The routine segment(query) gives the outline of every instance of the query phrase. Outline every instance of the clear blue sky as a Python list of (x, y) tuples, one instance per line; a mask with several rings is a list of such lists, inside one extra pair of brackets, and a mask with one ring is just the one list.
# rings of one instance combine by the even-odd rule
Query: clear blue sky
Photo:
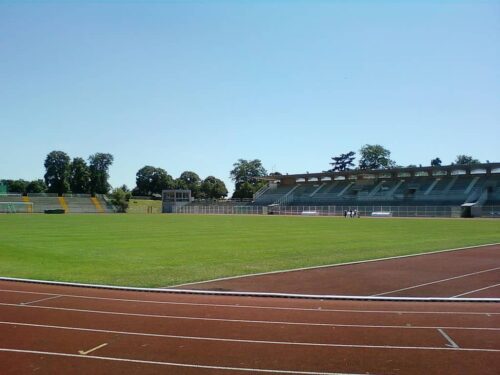
[(374, 142), (387, 147), (398, 164), (427, 164), (438, 155), (447, 165), (460, 153), (470, 154), (481, 160), (500, 161), (500, 1), (100, 1), (83, 2), (73, 1), (30, 2), (0, 0), (0, 178), (43, 178), (43, 161), (47, 153), (55, 149), (86, 158), (94, 152), (111, 152), (116, 160), (110, 171), (112, 185), (135, 185), (135, 172), (145, 164), (165, 168), (175, 179), (183, 170), (193, 170), (203, 178), (211, 174), (223, 179), (230, 189), (229, 171), (237, 158), (260, 159), (268, 170), (286, 173), (318, 172), (329, 168), (330, 157)]

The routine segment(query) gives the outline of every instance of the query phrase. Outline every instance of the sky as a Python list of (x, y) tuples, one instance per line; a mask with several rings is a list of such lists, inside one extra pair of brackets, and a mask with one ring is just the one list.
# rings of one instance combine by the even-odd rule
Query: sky
[(296, 173), (327, 171), (332, 156), (361, 148), (365, 144), (380, 144), (391, 150), (391, 157), (400, 165), (428, 165), (433, 158), (440, 157), (445, 165), (453, 162), (457, 154), (469, 154), (483, 161), (500, 162), (500, 1), (312, 1), (248, 1), (8, 1), (0, 0), (0, 179), (43, 179), (45, 157), (51, 150), (63, 150), (71, 157), (87, 157), (95, 152), (109, 152), (116, 158), (110, 170), (110, 184), (135, 186), (135, 172), (146, 164), (163, 168), (175, 178), (188, 169), (204, 178), (213, 175), (223, 180), (231, 191), (230, 169), (238, 159), (260, 159), (269, 172)]

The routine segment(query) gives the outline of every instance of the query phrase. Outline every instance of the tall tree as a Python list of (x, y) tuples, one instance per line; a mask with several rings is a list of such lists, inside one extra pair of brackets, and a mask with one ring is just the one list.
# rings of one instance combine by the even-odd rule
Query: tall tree
[(206, 198), (215, 199), (219, 199), (227, 196), (228, 192), (226, 187), (223, 181), (212, 176), (207, 176), (209, 177), (205, 178), (201, 184), (201, 195)]
[(83, 158), (77, 157), (73, 159), (73, 160), (70, 166), (69, 182), (72, 193), (81, 194), (90, 192), (90, 170)]
[(257, 159), (251, 160), (240, 159), (235, 163), (233, 164), (233, 168), (230, 172), (231, 179), (235, 182), (235, 190), (233, 194), (233, 198), (252, 198), (254, 192), (255, 192), (266, 183), (258, 178), (261, 177), (266, 176), (267, 172), (263, 166), (261, 161)]
[(145, 166), (136, 173), (136, 189), (134, 189), (134, 195), (142, 195), (161, 194), (162, 190), (174, 188), (174, 183), (173, 179), (164, 169), (151, 166)]
[(26, 187), (26, 193), (42, 193), (46, 191), (47, 187), (43, 180), (42, 179), (38, 179), (30, 182)]
[(442, 162), (440, 158), (439, 157), (435, 157), (437, 158), (431, 160), (431, 166), (436, 167), (438, 167), (442, 165)]
[(476, 159), (469, 155), (457, 155), (456, 159), (454, 163), (454, 164), (463, 165), (478, 164), (481, 162), (477, 159)]
[(360, 153), (361, 157), (359, 163), (359, 168), (364, 170), (379, 169), (393, 168), (396, 164), (393, 160), (390, 159), (391, 152), (387, 149), (380, 145), (370, 145), (366, 144), (360, 149)]
[(179, 184), (185, 186), (185, 189), (187, 189), (191, 190), (192, 196), (195, 198), (199, 198), (201, 185), (201, 180), (199, 176), (194, 172), (190, 171), (184, 171), (180, 176), (178, 180)]
[(89, 157), (90, 185), (90, 190), (92, 194), (107, 194), (111, 187), (108, 181), (109, 177), (109, 168), (112, 164), (114, 159), (112, 155), (108, 153), (95, 153)]
[(44, 164), (46, 171), (44, 178), (48, 193), (56, 193), (61, 194), (66, 193), (69, 189), (68, 179), (69, 175), (70, 157), (64, 152), (60, 151), (51, 151), (46, 158)]
[(330, 158), (334, 161), (330, 163), (332, 166), (331, 172), (342, 171), (350, 170), (354, 165), (355, 153), (354, 150), (344, 154), (345, 153), (343, 153), (338, 156)]

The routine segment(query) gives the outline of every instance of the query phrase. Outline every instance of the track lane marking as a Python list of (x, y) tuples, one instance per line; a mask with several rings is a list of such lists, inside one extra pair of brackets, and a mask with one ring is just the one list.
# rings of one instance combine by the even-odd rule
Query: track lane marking
[[(213, 307), (253, 309), (287, 310), (294, 311), (328, 312), (370, 313), (383, 313), (406, 314), (439, 314), (462, 315), (500, 315), (500, 312), (471, 312), (449, 311), (416, 311), (394, 310), (372, 310), (342, 309), (312, 308), (287, 307), (271, 306), (244, 305), (240, 304), (216, 304), (206, 303), (184, 302), (162, 301), (143, 300), (133, 299), (125, 299), (106, 297), (87, 296), (67, 294), (56, 294), (62, 297), (88, 299), (103, 300), (138, 303), (165, 304), (176, 305)], [(36, 294), (49, 295), (57, 295), (53, 293), (47, 293), (26, 291), (5, 289), (0, 289), (0, 292), (2, 292)]]
[[(453, 348), (456, 349), (472, 351), (487, 351), (500, 352), (500, 349), (476, 348), (461, 348), (453, 342), (445, 332), (440, 327), (438, 330), (447, 340), (456, 346), (447, 346), (447, 348), (420, 346), (377, 345), (351, 344), (318, 343), (310, 342), (269, 341), (265, 340), (236, 339), (198, 336), (171, 335), (135, 332), (96, 329), (37, 324), (12, 322), (0, 322), (1, 325), (21, 326), (76, 331), (103, 333), (148, 337), (165, 338), (173, 339), (206, 341), (227, 342), (273, 345), (294, 346), (329, 347), (341, 347), (389, 349), (427, 349), (432, 350)], [(78, 351), (81, 354), (89, 353), (107, 345), (107, 343), (101, 345), (86, 352)]]
[(44, 301), (51, 300), (61, 297), (61, 295), (57, 295), (53, 296), (37, 300), (28, 302), (23, 302), (20, 304), (24, 305), (28, 305)]
[(492, 288), (499, 286), (500, 286), (500, 284), (496, 284), (492, 285), (482, 288), (466, 292), (452, 297), (452, 298), (459, 297), (465, 295), (474, 293), (480, 291)]
[(53, 356), (78, 358), (83, 359), (89, 359), (120, 362), (145, 364), (169, 366), (172, 367), (193, 368), (218, 370), (235, 371), (262, 373), (300, 374), (301, 375), (362, 375), (360, 374), (345, 374), (326, 372), (317, 372), (301, 371), (285, 370), (261, 369), (249, 368), (229, 367), (205, 365), (192, 364), (169, 362), (153, 361), (134, 359), (111, 357), (105, 357), (89, 355), (71, 354), (65, 353), (18, 349), (0, 348), (0, 352), (20, 353)]
[(90, 354), (90, 353), (95, 351), (108, 345), (108, 343), (104, 343), (102, 344), (97, 346), (86, 351), (80, 350), (77, 352), (82, 355), (86, 355)]
[(206, 283), (210, 283), (242, 278), (247, 278), (255, 276), (263, 276), (276, 274), (311, 270), (334, 267), (338, 267), (361, 264), (378, 262), (423, 256), (450, 252), (451, 253), (458, 251), (478, 248), (487, 247), (492, 247), (500, 245), (500, 241), (495, 243), (492, 243), (480, 245), (474, 245), (470, 246), (425, 252), (420, 253), (396, 256), (373, 259), (324, 265), (282, 270), (242, 275), (238, 276), (232, 276), (202, 281), (166, 286), (158, 289), (167, 288), (174, 288), (187, 286)]
[(500, 269), (500, 267), (496, 267), (489, 269), (475, 272), (461, 275), (444, 279), (434, 281), (420, 284), (412, 286), (386, 292), (371, 295), (373, 296), (373, 297), (386, 295), (389, 294), (401, 291), (413, 289), (418, 288), (424, 286), (430, 285), (443, 282), (452, 280), (466, 277), (484, 273), (489, 272)]
[(207, 318), (203, 317), (196, 317), (178, 316), (153, 314), (131, 313), (116, 312), (110, 311), (64, 308), (44, 306), (24, 305), (0, 303), (0, 306), (4, 306), (45, 309), (60, 311), (70, 311), (74, 312), (98, 314), (109, 315), (129, 316), (171, 319), (209, 321), (237, 323), (264, 324), (287, 325), (311, 326), (330, 327), (343, 327), (366, 328), (394, 328), (417, 329), (434, 329), (441, 328), (461, 330), (478, 330), (499, 331), (500, 328), (490, 327), (441, 327), (411, 326), (367, 325), (354, 325), (330, 323), (291, 322), (281, 321), (250, 320), (240, 319)]
[(439, 328), (438, 330), (441, 334), (448, 342), (449, 343), (445, 345), (448, 347), (453, 348), (460, 348), (450, 337), (449, 335), (445, 333), (443, 329)]

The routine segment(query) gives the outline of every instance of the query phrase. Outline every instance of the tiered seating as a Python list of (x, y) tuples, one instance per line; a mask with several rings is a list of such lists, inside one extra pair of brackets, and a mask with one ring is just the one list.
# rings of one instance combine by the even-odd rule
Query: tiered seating
[(393, 206), (416, 206), (429, 205), (433, 206), (460, 205), (466, 202), (476, 202), (485, 190), (489, 188), (488, 204), (500, 204), (500, 174), (488, 176), (483, 175), (427, 176), (407, 178), (379, 179), (369, 181), (341, 180), (337, 181), (300, 183), (296, 185), (270, 190), (261, 195), (253, 204), (266, 205), (277, 202), (282, 197), (293, 189), (284, 205), (307, 206), (333, 205), (338, 206), (380, 205)]
[(90, 195), (87, 197), (65, 197), (68, 207), (69, 213), (97, 213), (98, 211), (94, 204), (91, 200)]
[(58, 199), (57, 195), (51, 196), (38, 196), (28, 195), (32, 203), (33, 201), (33, 213), (42, 213), (47, 210), (63, 209)]

